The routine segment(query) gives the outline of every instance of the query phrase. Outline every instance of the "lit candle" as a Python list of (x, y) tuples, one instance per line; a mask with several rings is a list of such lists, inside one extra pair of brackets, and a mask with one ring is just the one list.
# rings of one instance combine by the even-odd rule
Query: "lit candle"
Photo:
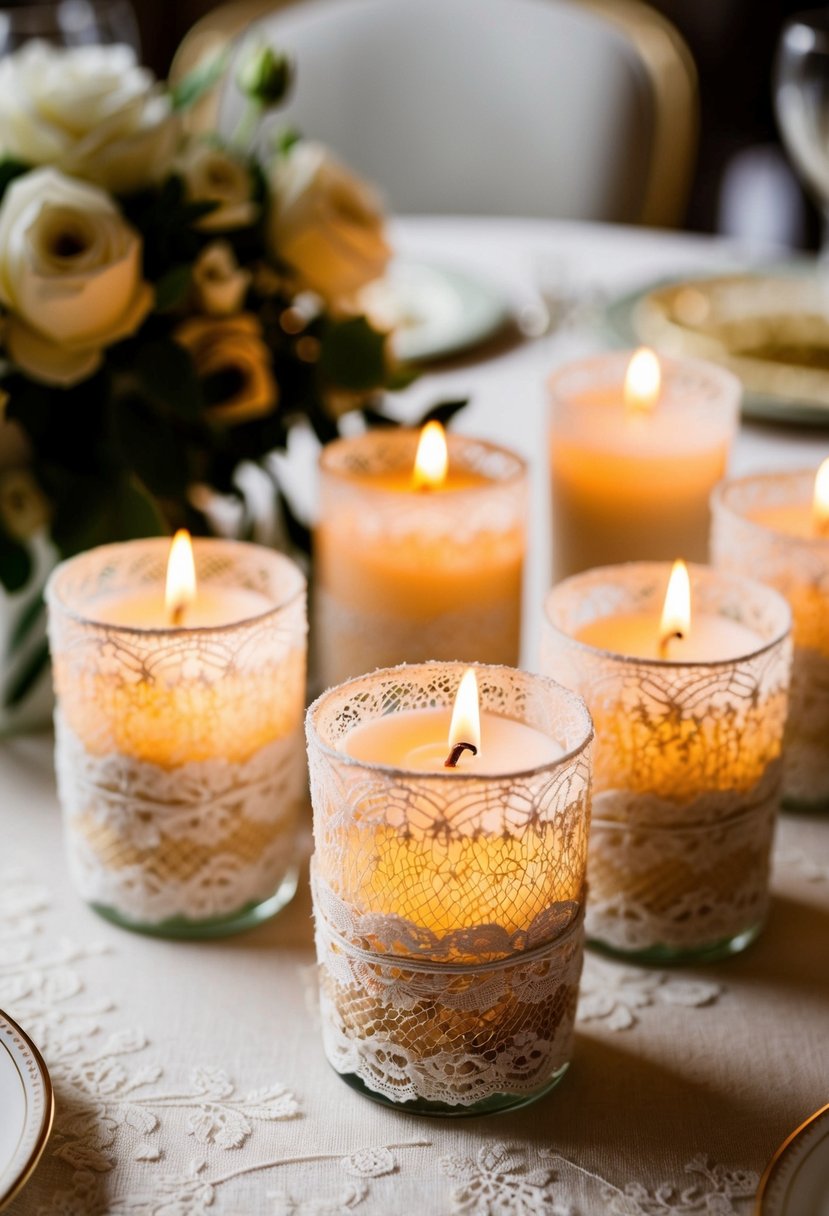
[(174, 537), (170, 548), (165, 581), (99, 596), (89, 606), (90, 615), (98, 622), (143, 629), (199, 628), (218, 627), (250, 619), (272, 609), (272, 601), (259, 591), (239, 586), (227, 586), (208, 583), (198, 587), (191, 539), (186, 530), (180, 530)]
[(617, 353), (592, 357), (560, 368), (548, 381), (551, 400), (550, 443), (553, 521), (553, 582), (591, 567), (635, 559), (669, 559), (678, 551), (695, 561), (707, 556), (710, 492), (724, 473), (737, 424), (741, 390), (738, 379), (723, 369), (694, 360), (658, 359), (652, 351), (642, 350), (633, 355)]
[(80, 893), (105, 915), (131, 927), (193, 936), (232, 931), (272, 913), (293, 894), (295, 824), (304, 788), (301, 737), (305, 663), (304, 577), (289, 559), (258, 547), (223, 541), (197, 541), (194, 561), (188, 537), (181, 537), (168, 564), (169, 542), (158, 539), (102, 547), (65, 562), (55, 571), (47, 590), (54, 675), (58, 701), (56, 759), (71, 869)]
[(547, 599), (541, 668), (584, 696), (596, 726), (593, 813), (589, 865), (588, 935), (610, 949), (654, 961), (729, 953), (745, 946), (760, 929), (767, 903), (769, 859), (779, 788), (790, 659), (788, 605), (772, 588), (700, 567), (691, 567), (690, 575), (678, 564), (670, 581), (665, 564), (633, 563), (575, 575), (555, 588)]
[(402, 711), (362, 724), (343, 739), (343, 751), (361, 761), (417, 771), (439, 771), (445, 767), (459, 773), (475, 772), (488, 775), (505, 774), (550, 763), (562, 755), (561, 747), (547, 735), (521, 722), (492, 713), (480, 714), (478, 687), (474, 670), (469, 668), (462, 679), (453, 709), (441, 708)]
[(687, 663), (696, 661), (711, 662), (735, 659), (750, 653), (764, 645), (761, 635), (739, 621), (721, 614), (694, 613), (692, 618), (690, 579), (684, 561), (676, 561), (671, 571), (660, 616), (650, 612), (618, 613), (591, 621), (578, 631), (576, 636), (582, 642), (617, 654), (647, 659)]
[(379, 666), (431, 658), (517, 663), (520, 646), (521, 585), (525, 547), (526, 469), (519, 457), (494, 445), (455, 435), (445, 436), (436, 423), (421, 434), (411, 430), (375, 431), (328, 445), (322, 454), (319, 520), (315, 530), (315, 640), (319, 684), (326, 686)]
[(751, 575), (776, 588), (788, 599), (793, 615), (794, 655), (789, 715), (785, 740), (783, 796), (785, 805), (816, 809), (829, 808), (829, 458), (818, 469), (754, 475), (724, 483), (713, 496), (712, 558), (720, 568)]
[(589, 805), (590, 719), (581, 701), (550, 681), (506, 668), (481, 666), (463, 675), (461, 664), (431, 663), (384, 669), (329, 690), (311, 706), (307, 721), (314, 827), (313, 887), (322, 978), (324, 1037), (331, 1064), (372, 1093), (390, 1099), (476, 1108), (481, 1100), (512, 1106), (523, 1095), (543, 1092), (560, 1074), (567, 1060), (578, 977)]

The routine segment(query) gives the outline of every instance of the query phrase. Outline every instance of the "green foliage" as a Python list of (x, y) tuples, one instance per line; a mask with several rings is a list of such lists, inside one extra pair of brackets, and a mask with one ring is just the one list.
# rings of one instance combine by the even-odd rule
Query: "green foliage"
[(171, 90), (171, 98), (174, 109), (185, 110), (191, 107), (218, 85), (227, 67), (228, 55), (226, 51), (220, 51), (196, 66)]
[(10, 593), (17, 592), (25, 586), (31, 576), (32, 570), (32, 560), (27, 548), (19, 542), (0, 531), (0, 582), (5, 590)]
[(359, 316), (330, 324), (321, 341), (319, 368), (321, 376), (332, 386), (355, 392), (377, 389), (384, 384), (386, 373), (386, 335), (374, 329), (365, 317)]

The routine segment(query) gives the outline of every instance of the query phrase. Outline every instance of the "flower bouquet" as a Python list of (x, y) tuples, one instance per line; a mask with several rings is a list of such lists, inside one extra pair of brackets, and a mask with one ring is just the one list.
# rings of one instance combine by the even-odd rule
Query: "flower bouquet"
[(368, 424), (387, 423), (376, 396), (407, 378), (389, 357), (387, 337), (358, 310), (358, 291), (383, 273), (390, 254), (377, 197), (321, 146), (285, 133), (253, 154), (250, 139), (264, 110), (278, 103), (290, 84), (291, 64), (265, 46), (250, 49), (236, 77), (248, 99), (249, 109), (234, 139), (187, 137), (182, 112), (214, 81), (209, 73), (170, 89), (156, 81), (125, 46), (58, 49), (36, 41), (0, 62), (0, 393), (0, 580), (17, 611), (5, 653), (24, 657), (2, 690), (5, 705), (23, 700), (47, 662), (44, 637), (33, 649), (26, 642), (41, 630), (41, 577), (55, 560), (104, 542), (158, 534), (182, 525), (197, 534), (220, 530), (253, 536), (253, 517), (240, 470), (254, 463), (267, 482), (285, 543), (306, 548), (307, 528), (291, 509), (273, 452), (286, 449), (291, 428), (301, 422), (323, 443), (337, 436), (341, 414), (359, 408)]

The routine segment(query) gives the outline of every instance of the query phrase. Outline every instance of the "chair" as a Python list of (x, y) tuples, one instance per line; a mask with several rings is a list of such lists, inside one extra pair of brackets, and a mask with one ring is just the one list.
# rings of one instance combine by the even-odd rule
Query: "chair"
[[(635, 0), (276, 0), (237, 0), (209, 13), (185, 38), (174, 61), (174, 78), (253, 28), (297, 57), (298, 75), (295, 93), (279, 116), (307, 136), (327, 143), (360, 173), (380, 184), (392, 208), (400, 213), (495, 214), (643, 223), (667, 226), (680, 222), (688, 192), (697, 132), (696, 76), (690, 54), (668, 21)], [(220, 130), (231, 130), (242, 106), (230, 72), (218, 108)]]

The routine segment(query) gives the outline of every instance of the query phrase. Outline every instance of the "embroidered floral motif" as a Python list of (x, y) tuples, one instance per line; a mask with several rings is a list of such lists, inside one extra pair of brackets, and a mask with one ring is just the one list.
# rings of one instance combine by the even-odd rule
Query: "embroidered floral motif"
[(554, 1175), (549, 1169), (528, 1172), (520, 1158), (503, 1143), (495, 1143), (479, 1149), (476, 1159), (452, 1154), (441, 1158), (440, 1165), (443, 1173), (461, 1184), (452, 1191), (453, 1212), (473, 1216), (576, 1216), (573, 1207), (555, 1202), (550, 1185)]
[(760, 1178), (754, 1171), (728, 1169), (711, 1163), (705, 1155), (698, 1155), (685, 1165), (685, 1173), (695, 1176), (695, 1181), (687, 1187), (666, 1183), (651, 1189), (637, 1182), (631, 1182), (620, 1188), (599, 1175), (549, 1149), (541, 1149), (541, 1156), (557, 1165), (567, 1167), (600, 1184), (603, 1216), (691, 1216), (696, 1213), (705, 1216), (738, 1216), (746, 1211), (744, 1202), (754, 1199)]
[(802, 849), (790, 847), (783, 847), (776, 850), (774, 860), (777, 867), (784, 868), (792, 873), (794, 877), (798, 878), (810, 883), (816, 883), (829, 882), (829, 863), (813, 856)]
[(581, 984), (577, 1018), (582, 1023), (600, 1020), (609, 1030), (620, 1031), (633, 1027), (639, 1020), (637, 1011), (660, 1004), (700, 1007), (714, 1003), (723, 991), (722, 986), (708, 981), (680, 979), (668, 974), (606, 963), (591, 956), (586, 959)]

